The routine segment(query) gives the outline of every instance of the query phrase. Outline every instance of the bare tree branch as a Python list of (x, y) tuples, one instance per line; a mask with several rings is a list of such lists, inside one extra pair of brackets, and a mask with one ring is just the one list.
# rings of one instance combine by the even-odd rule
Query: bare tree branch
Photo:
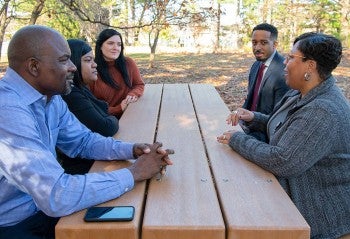
[(34, 24), (35, 24), (43, 9), (45, 5), (45, 0), (36, 0), (36, 2), (37, 2), (32, 11), (30, 21), (29, 19), (29, 24), (33, 25)]

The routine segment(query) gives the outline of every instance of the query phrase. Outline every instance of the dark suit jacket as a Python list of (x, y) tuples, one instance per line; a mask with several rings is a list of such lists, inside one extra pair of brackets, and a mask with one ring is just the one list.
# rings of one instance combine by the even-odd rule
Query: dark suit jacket
[[(283, 70), (285, 66), (283, 63), (284, 59), (277, 51), (271, 62), (263, 77), (261, 85), (259, 94), (259, 98), (257, 106), (256, 111), (265, 114), (270, 114), (273, 110), (275, 106), (289, 89), (285, 82), (285, 79)], [(250, 109), (253, 97), (253, 93), (258, 72), (261, 61), (255, 61), (252, 66), (249, 73), (248, 92), (247, 97), (242, 107), (246, 109)], [(245, 131), (257, 138), (263, 141), (266, 141), (266, 133), (258, 132), (251, 132)], [(249, 124), (245, 124), (249, 128)]]

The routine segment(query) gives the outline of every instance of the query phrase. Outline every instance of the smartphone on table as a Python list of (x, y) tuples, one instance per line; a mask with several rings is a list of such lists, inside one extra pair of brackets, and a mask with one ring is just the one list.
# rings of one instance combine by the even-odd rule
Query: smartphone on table
[(94, 206), (96, 207), (91, 207), (87, 209), (84, 219), (86, 222), (90, 222), (117, 221), (132, 221), (134, 217), (135, 208), (132, 206), (118, 206), (106, 207), (102, 207)]

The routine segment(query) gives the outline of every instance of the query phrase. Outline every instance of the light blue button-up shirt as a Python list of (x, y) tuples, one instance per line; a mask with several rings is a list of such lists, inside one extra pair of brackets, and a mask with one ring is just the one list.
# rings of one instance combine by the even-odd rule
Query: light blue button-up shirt
[(0, 80), (0, 227), (14, 225), (41, 210), (49, 216), (60, 217), (91, 206), (116, 198), (134, 187), (134, 181), (131, 172), (127, 169), (101, 173), (91, 173), (84, 175), (66, 175), (56, 158), (55, 146), (71, 157), (79, 156), (84, 158), (109, 160), (114, 159), (133, 159), (133, 144), (116, 140), (110, 137), (106, 138), (92, 132), (77, 120), (73, 114), (69, 111), (66, 104), (59, 95), (53, 96), (48, 103), (47, 98), (32, 87), (12, 69), (8, 68), (4, 78)]

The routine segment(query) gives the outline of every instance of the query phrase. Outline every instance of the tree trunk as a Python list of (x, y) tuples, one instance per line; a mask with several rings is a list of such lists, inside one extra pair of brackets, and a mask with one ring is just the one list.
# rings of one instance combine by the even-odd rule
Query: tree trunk
[(153, 68), (154, 66), (156, 51), (156, 49), (159, 37), (160, 30), (157, 28), (156, 27), (155, 32), (153, 43), (151, 43), (151, 34), (152, 30), (149, 34), (149, 44), (151, 52), (150, 54), (149, 63), (149, 68)]
[[(146, 11), (149, 6), (149, 2), (150, 0), (146, 1), (145, 0), (143, 7), (140, 17), (138, 21), (138, 25), (139, 27), (142, 23), (144, 15)], [(140, 27), (136, 28), (136, 30), (134, 34), (134, 43), (136, 43), (140, 40), (139, 39), (140, 28), (138, 28)]]
[(216, 5), (218, 6), (217, 13), (217, 17), (216, 34), (216, 38), (214, 48), (214, 53), (217, 53), (220, 47), (220, 36), (221, 20), (221, 4), (219, 3)]
[(45, 0), (36, 0), (36, 2), (37, 2), (32, 11), (31, 16), (29, 23), (29, 25), (34, 25), (36, 22), (42, 11), (45, 4)]
[(350, 1), (348, 0), (346, 1), (342, 1), (342, 4), (340, 5), (342, 10), (341, 9), (342, 15), (342, 32), (343, 30), (342, 36), (344, 37), (344, 41), (343, 42), (345, 47), (349, 48), (350, 46), (350, 37), (349, 39), (350, 31)]
[[(127, 0), (124, 1), (125, 6), (126, 16), (127, 16), (126, 19), (126, 25), (129, 26), (129, 13), (130, 9), (129, 8), (129, 3), (128, 5), (129, 1)], [(124, 32), (125, 36), (124, 37), (124, 41), (125, 45), (130, 45), (129, 38), (129, 31), (131, 30), (127, 29)]]
[[(130, 4), (131, 20), (131, 25), (134, 26), (136, 21), (135, 4), (135, 0), (130, 0)], [(130, 44), (134, 44), (135, 42), (134, 43), (135, 36), (134, 38), (135, 34), (135, 29), (133, 28), (131, 29), (130, 30), (130, 37), (129, 35), (130, 40)]]
[(0, 59), (1, 61), (2, 48), (4, 37), (6, 30), (7, 27), (11, 20), (11, 18), (7, 16), (8, 10), (8, 4), (10, 0), (5, 0), (4, 3), (5, 4), (1, 7), (0, 18), (0, 27), (1, 25), (0, 32)]

